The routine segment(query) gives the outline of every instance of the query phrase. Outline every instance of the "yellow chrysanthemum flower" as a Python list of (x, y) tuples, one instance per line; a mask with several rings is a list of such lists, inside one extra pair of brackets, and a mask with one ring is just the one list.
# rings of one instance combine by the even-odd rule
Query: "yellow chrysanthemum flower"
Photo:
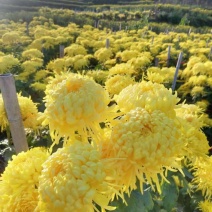
[(109, 71), (110, 75), (119, 74), (131, 74), (135, 73), (135, 71), (133, 67), (134, 66), (129, 65), (131, 64), (122, 63), (121, 64), (117, 64), (113, 67), (109, 69)]
[(60, 73), (67, 70), (66, 63), (65, 59), (63, 58), (58, 58), (54, 60), (49, 62), (47, 66), (47, 69), (51, 70), (58, 74), (59, 73)]
[(138, 56), (139, 54), (139, 52), (134, 50), (124, 50), (123, 52), (119, 52), (116, 54), (116, 58), (119, 58), (120, 61), (125, 62), (126, 62), (131, 59)]
[(206, 136), (201, 130), (201, 128), (207, 125), (207, 120), (203, 113), (202, 109), (195, 105), (191, 104), (183, 104), (185, 103), (178, 105), (176, 109), (175, 108), (177, 118), (179, 122), (179, 130), (181, 131), (182, 139), (184, 142), (184, 148), (185, 152), (183, 154), (187, 157), (185, 158), (191, 161), (195, 161), (197, 158), (202, 157), (206, 157), (208, 153), (210, 146), (209, 148), (209, 143)]
[(2, 40), (4, 44), (14, 44), (19, 42), (20, 40), (20, 36), (18, 32), (12, 31), (13, 32), (9, 32), (5, 33), (2, 37)]
[(203, 212), (212, 212), (212, 202), (207, 200), (203, 201), (200, 201), (198, 205), (198, 208)]
[(33, 58), (32, 60), (28, 60), (22, 63), (21, 67), (23, 68), (23, 73), (20, 73), (18, 77), (16, 77), (23, 80), (27, 80), (27, 79), (30, 75), (34, 73), (40, 68), (43, 66), (43, 60), (39, 58)]
[(109, 74), (109, 72), (107, 71), (100, 70), (97, 70), (93, 71), (89, 71), (85, 74), (88, 76), (93, 78), (96, 82), (102, 84), (106, 82), (104, 81), (106, 81)]
[(191, 92), (191, 96), (193, 97), (204, 96), (206, 94), (205, 90), (203, 86), (196, 86), (192, 88)]
[(181, 136), (180, 132), (176, 126), (175, 120), (169, 118), (162, 112), (158, 110), (154, 110), (153, 112), (149, 112), (142, 108), (137, 107), (129, 112), (121, 118), (116, 120), (113, 124), (111, 135), (107, 142), (102, 142), (102, 157), (104, 158), (111, 159), (111, 167), (117, 172), (114, 184), (122, 186), (122, 191), (129, 193), (131, 190), (136, 189), (136, 179), (139, 179), (140, 183), (141, 191), (143, 191), (143, 183), (147, 180), (153, 187), (153, 183), (156, 183), (157, 189), (160, 192), (160, 188), (158, 174), (164, 177), (164, 168), (171, 170), (181, 168), (176, 160), (183, 147), (180, 137)]
[(163, 112), (170, 117), (175, 117), (175, 113), (174, 109), (179, 100), (176, 93), (173, 95), (171, 89), (167, 89), (163, 86), (165, 85), (149, 82), (143, 81), (140, 83), (138, 83), (134, 85), (130, 85), (122, 90), (119, 94), (114, 97), (118, 105), (123, 112), (128, 112), (131, 110), (137, 108), (135, 107), (140, 107), (145, 109), (150, 112), (154, 111), (155, 110), (159, 110)]
[(183, 118), (185, 120), (190, 124), (196, 128), (199, 129), (203, 127), (204, 126), (203, 114), (203, 110), (199, 107), (198, 106), (193, 104), (188, 104), (184, 103), (182, 104), (178, 104), (176, 108), (175, 109), (177, 117)]
[(113, 190), (107, 182), (107, 169), (109, 168), (105, 162), (101, 159), (99, 151), (89, 143), (82, 143), (76, 141), (72, 146), (59, 149), (49, 157), (47, 161), (43, 165), (43, 170), (40, 177), (39, 184), (39, 202), (37, 210), (40, 211), (52, 211), (69, 212), (67, 211), (87, 212), (100, 211), (96, 208), (95, 204), (99, 205), (103, 209), (109, 210), (114, 208), (107, 206), (113, 194)]
[(203, 195), (205, 196), (205, 198), (209, 200), (212, 196), (212, 183), (211, 185), (212, 177), (211, 173), (212, 163), (212, 157), (209, 157), (199, 160), (196, 161), (193, 168), (194, 168), (194, 174), (193, 172), (194, 177), (192, 181), (192, 183), (196, 185), (198, 190), (201, 190)]
[(34, 83), (33, 83), (29, 86), (32, 88), (37, 91), (45, 91), (46, 87), (46, 84), (40, 82), (36, 82)]
[(136, 58), (136, 57), (133, 58), (128, 61), (127, 64), (129, 64), (137, 71), (143, 70), (148, 66), (152, 63), (151, 62), (150, 58), (146, 57), (148, 56), (142, 55), (144, 56), (140, 56)]
[(103, 87), (91, 79), (78, 74), (68, 73), (67, 74), (57, 75), (50, 81), (46, 88), (46, 95), (45, 99), (46, 105), (45, 116), (45, 120), (44, 124), (48, 124), (50, 128), (52, 138), (54, 138), (57, 140), (54, 142), (58, 142), (58, 138), (74, 136), (77, 131), (82, 137), (83, 135), (83, 139), (87, 139), (87, 131), (98, 136), (99, 123), (106, 121), (106, 119), (110, 118), (110, 113), (111, 111), (108, 105), (110, 101), (109, 95)]
[(27, 49), (29, 50), (25, 50), (22, 54), (22, 58), (25, 60), (30, 60), (34, 58), (43, 58), (44, 56), (42, 52), (36, 49)]
[(49, 71), (47, 70), (40, 70), (36, 72), (34, 76), (34, 80), (37, 81), (45, 79), (49, 73)]
[(71, 46), (65, 48), (64, 51), (67, 56), (72, 57), (78, 55), (86, 55), (87, 53), (86, 49), (82, 46), (78, 44), (74, 44), (70, 45)]
[[(31, 100), (31, 98), (21, 96), (21, 94), (18, 94), (18, 100), (20, 108), (21, 115), (23, 122), (24, 127), (36, 130), (40, 123), (38, 119), (40, 115), (37, 108), (36, 104)], [(5, 130), (9, 125), (3, 100), (2, 95), (0, 95), (0, 123), (1, 131)]]
[(101, 48), (97, 50), (94, 54), (94, 55), (100, 62), (104, 62), (108, 60), (112, 57), (113, 53), (112, 53), (111, 49), (103, 48)]
[(161, 69), (157, 67), (152, 67), (147, 69), (147, 79), (153, 82), (158, 83), (170, 83), (172, 82), (174, 77), (175, 69), (174, 67), (170, 67), (170, 68), (165, 67)]
[(135, 80), (131, 77), (128, 75), (115, 75), (111, 77), (106, 80), (105, 85), (105, 86), (107, 90), (111, 95), (118, 94), (119, 94), (121, 90), (122, 90), (126, 87), (132, 84), (135, 84)]
[(18, 59), (16, 57), (15, 59), (13, 55), (2, 55), (4, 56), (0, 56), (0, 74), (3, 74), (9, 71), (11, 71), (12, 68), (19, 65), (20, 64)]
[(39, 148), (34, 148), (26, 152), (20, 152), (17, 156), (13, 156), (11, 162), (10, 160), (5, 170), (0, 179), (0, 211), (4, 212), (15, 211), (21, 211), (25, 212), (34, 211), (37, 206), (38, 202), (38, 190), (39, 184), (38, 179), (40, 175), (42, 169), (42, 165), (49, 155), (45, 149)]

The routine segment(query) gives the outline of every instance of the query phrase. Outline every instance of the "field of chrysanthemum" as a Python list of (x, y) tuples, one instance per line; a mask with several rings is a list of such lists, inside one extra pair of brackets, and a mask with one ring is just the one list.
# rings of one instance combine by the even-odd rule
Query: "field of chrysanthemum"
[[(179, 33), (172, 31), (156, 34), (148, 26), (134, 30), (122, 30), (114, 32), (110, 29), (99, 29), (89, 25), (79, 26), (72, 22), (66, 27), (58, 26), (50, 19), (41, 16), (35, 18), (28, 24), (22, 21), (0, 20), (0, 78), (11, 72), (14, 78), (20, 110), (29, 150), (18, 153), (14, 146), (15, 138), (11, 137), (10, 120), (8, 120), (3, 96), (0, 92), (0, 212), (33, 212), (71, 212), (113, 211), (120, 212), (163, 212), (180, 211), (184, 212), (197, 211), (210, 212), (212, 207), (212, 174), (212, 159), (210, 155), (210, 148), (212, 141), (212, 32), (201, 34), (190, 31), (186, 33)], [(180, 67), (176, 80), (176, 69)], [(178, 61), (180, 54), (183, 60)]]

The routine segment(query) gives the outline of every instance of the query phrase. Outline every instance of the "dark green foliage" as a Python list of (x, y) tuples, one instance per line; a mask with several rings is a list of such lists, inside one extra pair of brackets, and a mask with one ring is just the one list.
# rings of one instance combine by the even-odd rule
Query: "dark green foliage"
[(125, 197), (125, 199), (127, 203), (127, 205), (122, 202), (122, 200), (117, 200), (113, 201), (111, 205), (114, 206), (118, 207), (117, 208), (114, 212), (147, 212), (153, 209), (154, 204), (150, 191), (150, 189), (146, 189), (143, 194), (139, 191), (137, 190), (133, 190), (131, 193), (131, 194), (129, 198), (126, 194)]

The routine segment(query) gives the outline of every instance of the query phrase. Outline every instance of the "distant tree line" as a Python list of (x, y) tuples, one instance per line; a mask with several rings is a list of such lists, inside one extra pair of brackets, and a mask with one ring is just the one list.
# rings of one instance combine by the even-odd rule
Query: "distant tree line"
[(178, 4), (191, 5), (206, 6), (212, 6), (212, 0), (154, 0), (155, 3), (171, 4)]

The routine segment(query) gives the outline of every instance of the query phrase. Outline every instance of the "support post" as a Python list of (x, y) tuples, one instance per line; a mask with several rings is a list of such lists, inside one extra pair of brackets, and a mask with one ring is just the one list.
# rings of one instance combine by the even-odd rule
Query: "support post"
[(12, 74), (3, 74), (1, 75), (0, 76), (0, 90), (1, 90), (4, 103), (7, 116), (11, 133), (12, 139), (15, 149), (16, 153), (17, 153), (28, 150), (28, 146), (25, 133), (19, 105), (15, 86), (15, 82), (14, 78)]

